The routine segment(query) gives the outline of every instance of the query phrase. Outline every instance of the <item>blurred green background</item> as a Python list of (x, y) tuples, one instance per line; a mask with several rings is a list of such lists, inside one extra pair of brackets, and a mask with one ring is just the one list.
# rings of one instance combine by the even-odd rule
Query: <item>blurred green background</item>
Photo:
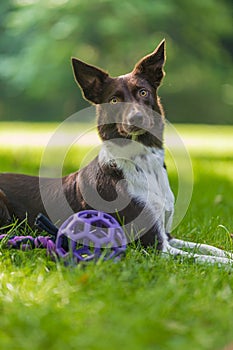
[(112, 75), (122, 74), (130, 71), (138, 59), (152, 51), (165, 36), (167, 42), (167, 50), (166, 77), (160, 91), (168, 120), (172, 122), (232, 124), (233, 87), (232, 58), (233, 51), (232, 30), (232, 5), (230, 0), (197, 0), (193, 1), (181, 0), (98, 0), (3, 0), (0, 5), (0, 120), (60, 121), (88, 105), (82, 98), (81, 93), (74, 82), (69, 57), (74, 56), (105, 69)]

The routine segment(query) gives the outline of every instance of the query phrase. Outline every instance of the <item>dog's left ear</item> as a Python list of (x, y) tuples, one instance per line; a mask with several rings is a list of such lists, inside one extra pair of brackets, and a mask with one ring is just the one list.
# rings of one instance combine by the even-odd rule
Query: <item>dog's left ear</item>
[(135, 66), (133, 73), (141, 76), (150, 82), (150, 84), (156, 88), (159, 86), (164, 75), (163, 67), (165, 63), (165, 38), (157, 47), (154, 51), (154, 52), (142, 58)]
[(85, 98), (95, 104), (101, 103), (100, 97), (102, 92), (104, 83), (109, 79), (109, 74), (97, 67), (87, 64), (84, 62), (75, 58), (72, 58), (72, 65), (75, 78), (76, 82), (80, 85), (82, 91)]

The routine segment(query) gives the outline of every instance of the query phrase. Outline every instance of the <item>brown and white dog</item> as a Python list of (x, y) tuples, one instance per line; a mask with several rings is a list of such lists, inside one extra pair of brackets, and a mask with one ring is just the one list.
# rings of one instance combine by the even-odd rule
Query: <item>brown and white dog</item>
[[(0, 227), (8, 224), (15, 217), (23, 220), (27, 214), (29, 224), (33, 226), (36, 216), (40, 213), (47, 214), (45, 202), (54, 209), (53, 221), (59, 221), (62, 212), (63, 221), (68, 217), (63, 202), (64, 197), (70, 208), (75, 212), (91, 208), (104, 211), (121, 218), (129, 234), (130, 240), (139, 240), (143, 246), (156, 245), (158, 250), (168, 254), (191, 256), (198, 261), (225, 263), (233, 262), (229, 258), (228, 253), (213, 247), (175, 239), (170, 237), (170, 233), (174, 208), (174, 197), (169, 185), (164, 159), (163, 141), (164, 113), (157, 92), (164, 75), (163, 67), (165, 62), (165, 41), (162, 41), (154, 52), (144, 57), (137, 63), (132, 71), (128, 74), (113, 78), (105, 71), (74, 58), (72, 60), (74, 75), (86, 99), (96, 106), (97, 126), (99, 135), (103, 142), (99, 155), (84, 168), (61, 179), (41, 178), (27, 175), (6, 173), (0, 175)], [(183, 249), (198, 249), (202, 253), (199, 255), (184, 251)], [(201, 255), (207, 253), (212, 255)]]

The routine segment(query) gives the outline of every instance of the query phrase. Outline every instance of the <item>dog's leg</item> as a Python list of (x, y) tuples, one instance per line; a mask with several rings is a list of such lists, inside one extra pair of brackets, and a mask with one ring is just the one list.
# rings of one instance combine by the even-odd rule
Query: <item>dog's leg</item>
[(178, 239), (172, 238), (169, 242), (170, 245), (175, 248), (185, 248), (185, 249), (198, 251), (202, 254), (206, 255), (210, 254), (214, 256), (221, 257), (227, 257), (233, 259), (233, 254), (229, 252), (223, 250), (210, 245), (197, 243)]
[[(166, 247), (163, 251), (163, 255), (182, 256), (189, 258), (194, 258), (195, 262), (215, 264), (222, 265), (233, 265), (233, 254), (222, 250), (212, 246), (191, 242), (175, 239), (171, 239)], [(205, 254), (198, 254), (194, 252), (198, 250)], [(183, 250), (178, 248), (184, 248), (189, 249), (189, 252)], [(205, 255), (209, 253), (214, 255)]]

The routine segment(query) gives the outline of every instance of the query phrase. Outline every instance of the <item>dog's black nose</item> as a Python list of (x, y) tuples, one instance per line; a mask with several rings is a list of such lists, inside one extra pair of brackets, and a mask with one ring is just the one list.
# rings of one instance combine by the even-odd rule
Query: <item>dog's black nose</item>
[(128, 120), (131, 126), (132, 125), (137, 126), (137, 127), (141, 126), (141, 125), (143, 121), (143, 114), (140, 112), (138, 112), (129, 116)]

